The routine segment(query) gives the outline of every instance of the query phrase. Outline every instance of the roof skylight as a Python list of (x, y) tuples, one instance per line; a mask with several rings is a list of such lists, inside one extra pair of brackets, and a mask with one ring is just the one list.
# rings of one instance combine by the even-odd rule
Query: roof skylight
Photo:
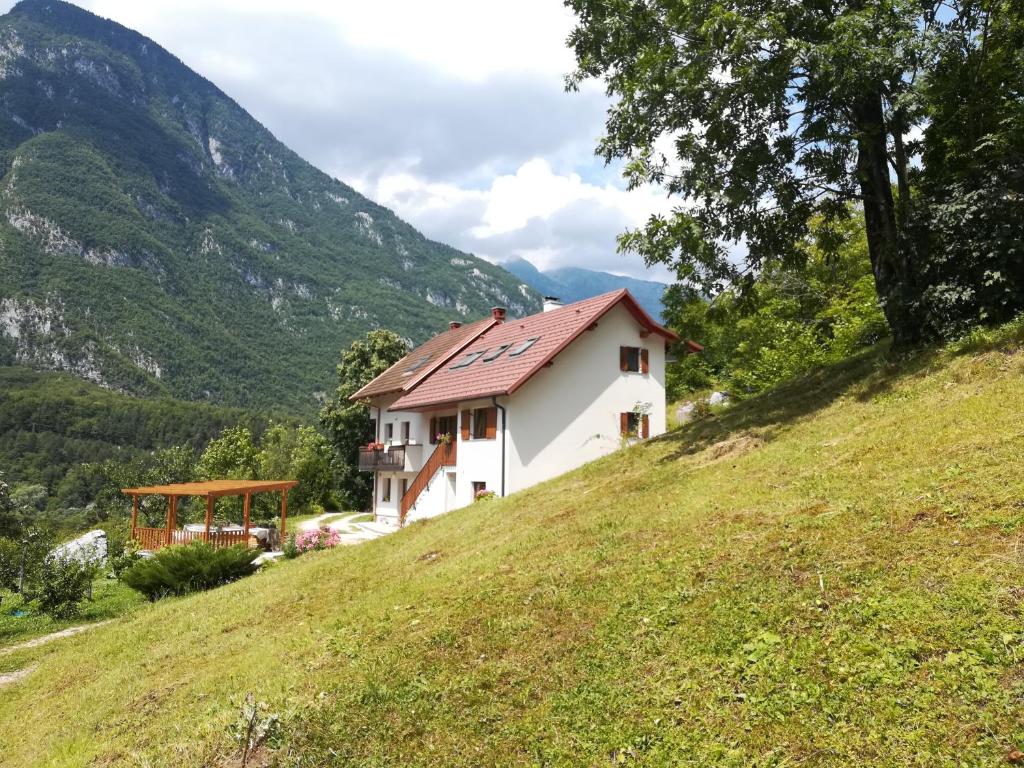
[(461, 369), (469, 366), (483, 355), (484, 355), (487, 350), (481, 350), (483, 351), (472, 352), (467, 354), (457, 363), (451, 367), (451, 370)]
[(409, 375), (424, 367), (431, 359), (431, 355), (424, 355), (415, 362), (414, 364), (404, 371), (403, 375)]
[(533, 346), (539, 339), (539, 337), (533, 337), (528, 339), (521, 344), (508, 355), (513, 356), (517, 356), (523, 354)]
[(499, 357), (508, 349), (513, 345), (510, 344), (502, 344), (493, 351), (483, 357), (483, 362), (491, 362)]

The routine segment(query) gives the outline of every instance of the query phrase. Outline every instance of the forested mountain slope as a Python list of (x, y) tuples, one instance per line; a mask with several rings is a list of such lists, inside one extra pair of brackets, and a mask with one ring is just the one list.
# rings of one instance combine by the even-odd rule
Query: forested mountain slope
[(480, 316), (499, 303), (516, 315), (539, 309), (536, 294), (501, 268), (428, 239), (393, 214), (298, 157), (227, 96), (150, 39), (58, 0), (23, 0), (0, 23), (0, 363), (69, 371), (105, 386), (137, 394), (164, 394), (237, 405), (280, 405), (312, 411), (315, 392), (328, 388), (339, 350), (371, 328), (386, 327), (419, 342), (452, 320)]
[(1024, 744), (1019, 705), (1024, 692), (1020, 535), (1023, 527), (1024, 331), (1019, 325), (960, 346), (901, 358), (879, 348), (505, 500), (478, 503), (367, 544), (305, 556), (208, 594), (167, 600), (68, 641), (0, 656), (0, 674), (30, 670), (0, 695), (0, 750), (6, 768), (42, 765), (238, 765), (244, 698), (252, 693), (263, 725), (276, 715), (279, 727), (251, 764), (454, 766), (834, 766), (999, 765)]

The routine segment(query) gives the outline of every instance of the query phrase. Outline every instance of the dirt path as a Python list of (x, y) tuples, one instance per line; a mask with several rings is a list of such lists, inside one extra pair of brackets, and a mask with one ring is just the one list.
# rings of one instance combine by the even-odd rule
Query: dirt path
[[(36, 638), (11, 646), (4, 648), (0, 648), (0, 655), (6, 655), (21, 650), (34, 648), (48, 643), (54, 640), (76, 635), (82, 632), (87, 631), (108, 624), (111, 620), (72, 627)], [(24, 670), (10, 674), (17, 675), (24, 671)], [(0, 684), (3, 684), (3, 676), (0, 676)]]
[(35, 670), (35, 665), (30, 666), (8, 673), (0, 673), (0, 688), (18, 682)]

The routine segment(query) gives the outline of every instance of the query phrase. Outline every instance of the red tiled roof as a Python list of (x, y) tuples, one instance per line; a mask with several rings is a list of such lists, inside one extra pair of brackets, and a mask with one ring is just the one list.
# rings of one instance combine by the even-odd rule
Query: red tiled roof
[[(512, 346), (491, 363), (478, 359), (467, 367), (451, 370), (459, 358), (450, 360), (409, 390), (392, 405), (390, 410), (408, 410), (512, 393), (613, 307), (621, 303), (631, 312), (640, 324), (669, 341), (678, 340), (677, 336), (654, 321), (640, 306), (627, 290), (623, 289), (518, 320), (512, 320), (491, 326), (463, 348), (463, 355), (486, 350), (493, 351), (506, 343)], [(538, 339), (530, 349), (517, 357), (511, 354), (522, 343), (531, 338)]]
[(360, 400), (372, 397), (411, 389), (454, 353), (474, 340), (496, 321), (492, 318), (486, 318), (439, 334), (413, 350), (408, 354), (350, 397), (351, 400)]

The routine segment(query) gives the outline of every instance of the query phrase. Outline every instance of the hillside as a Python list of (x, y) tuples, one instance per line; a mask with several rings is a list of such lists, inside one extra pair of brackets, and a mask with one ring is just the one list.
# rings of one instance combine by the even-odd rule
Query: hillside
[(648, 313), (657, 319), (662, 319), (664, 307), (661, 300), (667, 284), (578, 267), (567, 267), (541, 271), (527, 260), (520, 258), (504, 262), (502, 266), (540, 294), (555, 296), (568, 303), (582, 300), (625, 287), (634, 295)]
[(120, 391), (246, 406), (282, 406), (309, 412), (316, 407), (314, 392), (330, 389), (339, 350), (371, 328), (388, 327), (420, 342), (451, 320), (482, 316), (497, 303), (520, 315), (540, 308), (535, 294), (504, 270), (427, 238), (391, 213), (299, 158), (225, 94), (150, 39), (58, 0), (24, 0), (0, 21), (0, 363), (66, 371)]
[(237, 765), (229, 729), (239, 722), (241, 702), (250, 691), (281, 719), (280, 764), (309, 766), (676, 765), (718, 766), (1000, 765), (1024, 740), (1019, 708), (1024, 689), (1020, 535), (1024, 494), (1024, 325), (962, 346), (901, 359), (877, 350), (505, 500), (478, 504), (360, 547), (307, 556), (208, 594), (149, 605), (128, 618), (58, 644), (0, 656), (0, 672), (33, 669), (0, 695), (0, 749), (6, 768), (45, 765)]
[[(101, 461), (116, 457), (126, 458), (144, 451), (185, 444), (199, 450), (227, 426), (245, 424), (259, 433), (269, 417), (237, 409), (165, 399), (136, 398), (108, 391), (67, 374), (37, 372), (23, 367), (0, 368), (0, 466), (9, 481), (41, 484), (56, 492), (69, 469), (80, 463)], [(81, 505), (92, 499), (75, 499)]]

